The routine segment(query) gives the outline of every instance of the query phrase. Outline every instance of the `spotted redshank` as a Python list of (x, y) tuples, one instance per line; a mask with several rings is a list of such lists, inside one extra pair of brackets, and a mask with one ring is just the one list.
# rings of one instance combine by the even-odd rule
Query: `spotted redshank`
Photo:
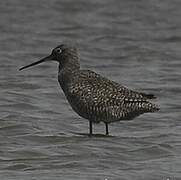
[(80, 65), (78, 52), (77, 48), (63, 44), (53, 49), (50, 55), (38, 61), (23, 67), (19, 69), (21, 70), (47, 61), (56, 61), (59, 63), (58, 80), (61, 87), (69, 103), (74, 111), (82, 117), (89, 121), (89, 134), (92, 135), (92, 123), (105, 122), (106, 134), (107, 136), (109, 133), (108, 128), (108, 124), (112, 122), (124, 120), (130, 120), (141, 114), (149, 112), (154, 112), (159, 110), (158, 106), (148, 101), (156, 97), (152, 94), (141, 93), (131, 90), (92, 71), (80, 69)]

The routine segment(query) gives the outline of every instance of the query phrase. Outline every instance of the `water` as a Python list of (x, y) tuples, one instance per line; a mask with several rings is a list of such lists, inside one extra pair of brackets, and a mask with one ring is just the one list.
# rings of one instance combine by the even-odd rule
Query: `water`
[[(89, 1), (77, 0), (52, 1), (38, 0), (27, 1), (21, 0), (7, 0), (0, 3), (0, 38), (1, 42), (0, 47), (1, 62), (0, 71), (0, 174), (0, 180), (57, 180), (64, 179), (73, 180), (77, 179), (100, 180), (112, 180), (116, 179), (127, 180), (167, 180), (181, 180), (181, 116), (180, 112), (181, 106), (180, 94), (181, 90), (181, 50), (180, 20), (181, 14), (181, 0), (164, 1), (158, 0), (148, 1), (120, 0)], [(57, 63), (46, 63), (22, 72), (17, 71), (20, 67), (35, 61), (49, 54), (52, 48), (64, 42), (72, 42), (77, 45), (80, 51), (82, 67), (93, 70), (109, 78), (136, 90), (153, 93), (158, 97), (157, 102), (162, 109), (157, 113), (143, 115), (132, 121), (111, 123), (110, 128), (111, 137), (97, 136), (90, 138), (85, 135), (79, 135), (75, 133), (88, 133), (88, 121), (75, 114), (69, 106), (57, 81)], [(104, 133), (104, 124), (94, 125), (94, 133)]]

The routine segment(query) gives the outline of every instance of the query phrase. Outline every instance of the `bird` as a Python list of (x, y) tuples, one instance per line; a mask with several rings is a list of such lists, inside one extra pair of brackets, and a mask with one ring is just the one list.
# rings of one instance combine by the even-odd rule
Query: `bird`
[(59, 66), (58, 73), (58, 81), (70, 105), (75, 112), (80, 116), (88, 120), (89, 122), (89, 131), (88, 135), (93, 135), (93, 124), (103, 122), (105, 125), (105, 135), (109, 135), (108, 125), (113, 122), (124, 120), (131, 120), (140, 115), (144, 113), (155, 112), (159, 110), (158, 105), (152, 103), (150, 100), (157, 98), (155, 95), (135, 91), (128, 88), (93, 71), (80, 68), (80, 58), (79, 53), (77, 47), (71, 45), (65, 44), (61, 44), (53, 49), (51, 53), (47, 56), (40, 60), (25, 66), (19, 69), (20, 71), (22, 70), (41, 63), (49, 61), (54, 61), (58, 62)]

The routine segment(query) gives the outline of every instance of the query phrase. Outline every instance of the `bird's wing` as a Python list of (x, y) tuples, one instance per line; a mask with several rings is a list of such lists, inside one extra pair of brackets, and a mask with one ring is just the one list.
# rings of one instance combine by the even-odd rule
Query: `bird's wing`
[(89, 102), (93, 101), (97, 101), (100, 103), (106, 102), (104, 103), (110, 102), (117, 99), (119, 101), (123, 100), (123, 95), (113, 83), (109, 80), (92, 71), (86, 70), (82, 70), (81, 73), (80, 72), (78, 76), (76, 76), (72, 82), (71, 88), (71, 92), (76, 95), (76, 94), (81, 97), (88, 98), (89, 98)]
[(77, 75), (79, 76), (75, 76), (70, 89), (74, 95), (77, 95), (81, 94), (81, 96), (79, 97), (89, 98), (89, 102), (95, 100), (101, 103), (102, 102), (108, 103), (109, 102), (113, 102), (117, 104), (115, 105), (119, 105), (124, 101), (125, 103), (134, 102), (145, 102), (149, 99), (148, 98), (145, 94), (130, 90), (127, 88), (121, 85), (102, 76), (92, 71), (88, 70), (83, 70)]
[(149, 100), (147, 99), (152, 99), (157, 98), (152, 94), (150, 94), (142, 93), (128, 89), (128, 88), (114, 81), (108, 79), (94, 72), (89, 70), (83, 70), (83, 72), (85, 71), (85, 74), (88, 75), (89, 78), (88, 79), (90, 78), (90, 80), (95, 81), (101, 82), (101, 85), (105, 85), (105, 87), (109, 87), (114, 90), (119, 91), (119, 93), (123, 95), (128, 98), (134, 99), (138, 99), (144, 101)]

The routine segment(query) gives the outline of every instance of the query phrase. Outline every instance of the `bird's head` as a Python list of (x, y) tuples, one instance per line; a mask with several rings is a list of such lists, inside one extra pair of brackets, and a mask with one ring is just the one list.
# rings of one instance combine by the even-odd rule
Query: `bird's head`
[(22, 70), (38, 64), (49, 61), (55, 61), (59, 62), (60, 66), (60, 68), (67, 67), (71, 67), (80, 68), (79, 57), (78, 53), (77, 48), (63, 44), (62, 44), (53, 49), (50, 55), (40, 60), (25, 66), (19, 69), (20, 70)]

